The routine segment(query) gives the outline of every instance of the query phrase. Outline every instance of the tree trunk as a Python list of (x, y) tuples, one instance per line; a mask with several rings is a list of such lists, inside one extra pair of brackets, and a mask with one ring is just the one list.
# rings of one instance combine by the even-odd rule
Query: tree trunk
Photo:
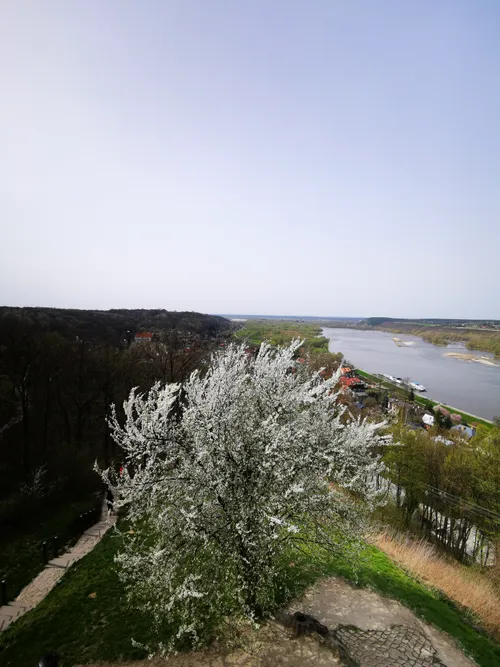
[(22, 421), (23, 431), (23, 469), (26, 476), (30, 473), (30, 436), (29, 413), (29, 403), (26, 395), (23, 389), (21, 396)]
[(44, 464), (47, 461), (48, 443), (49, 417), (51, 404), (50, 397), (50, 388), (51, 380), (50, 375), (47, 379), (46, 390), (46, 395), (43, 426), (42, 451), (42, 456)]

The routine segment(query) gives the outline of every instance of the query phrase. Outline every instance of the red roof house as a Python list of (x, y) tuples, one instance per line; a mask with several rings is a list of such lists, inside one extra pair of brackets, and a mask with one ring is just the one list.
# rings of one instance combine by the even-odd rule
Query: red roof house
[(135, 336), (135, 342), (151, 342), (154, 335), (150, 332), (140, 332), (142, 333), (137, 333)]
[(340, 384), (344, 387), (351, 388), (359, 386), (364, 386), (364, 384), (360, 378), (358, 377), (348, 377), (342, 376), (339, 380)]

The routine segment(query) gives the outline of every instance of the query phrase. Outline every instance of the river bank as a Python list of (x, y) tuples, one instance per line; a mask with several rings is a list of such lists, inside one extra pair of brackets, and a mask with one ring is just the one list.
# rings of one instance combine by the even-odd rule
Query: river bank
[[(489, 428), (493, 427), (493, 422), (472, 414), (464, 412), (457, 408), (438, 401), (433, 400), (425, 395), (415, 394), (414, 398), (415, 402), (425, 407), (430, 405), (434, 408), (438, 406), (443, 407), (451, 413), (459, 414), (462, 418), (462, 423), (470, 425), (473, 423), (478, 423)], [(399, 386), (376, 375), (371, 374), (361, 369), (357, 369), (358, 375), (373, 384), (378, 385), (387, 390), (391, 395), (398, 396), (406, 399), (407, 391)]]
[(395, 326), (378, 326), (373, 328), (378, 331), (384, 331), (395, 334), (404, 334), (419, 337), (425, 342), (445, 347), (451, 343), (458, 343), (462, 344), (469, 350), (491, 353), (495, 359), (500, 360), (500, 332), (495, 330), (485, 330), (487, 331), (457, 329), (442, 327), (436, 327), (432, 328), (398, 324)]
[(444, 348), (426, 342), (418, 337), (399, 333), (398, 339), (403, 342), (411, 342), (413, 345), (397, 345), (393, 339), (394, 334), (376, 330), (364, 330), (348, 328), (329, 328), (325, 327), (322, 334), (329, 339), (329, 348), (331, 352), (341, 352), (347, 361), (373, 375), (388, 374), (423, 384), (427, 389), (425, 396), (431, 397), (434, 402), (449, 406), (458, 406), (453, 411), (466, 414), (472, 417), (476, 415), (483, 420), (490, 421), (500, 414), (500, 368), (492, 354), (484, 353), (480, 356), (492, 363), (465, 363), (463, 359), (454, 355), (468, 354), (464, 345), (456, 342)]

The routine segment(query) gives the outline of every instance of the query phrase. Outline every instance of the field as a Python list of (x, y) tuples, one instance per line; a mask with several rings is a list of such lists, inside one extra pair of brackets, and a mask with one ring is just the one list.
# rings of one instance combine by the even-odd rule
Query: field
[(236, 332), (236, 336), (239, 340), (246, 341), (250, 344), (255, 345), (259, 345), (264, 341), (268, 341), (274, 345), (286, 345), (295, 339), (300, 339), (305, 341), (305, 347), (312, 352), (319, 352), (328, 353), (328, 339), (321, 335), (321, 327), (316, 324), (297, 322), (285, 320), (248, 320), (243, 328)]

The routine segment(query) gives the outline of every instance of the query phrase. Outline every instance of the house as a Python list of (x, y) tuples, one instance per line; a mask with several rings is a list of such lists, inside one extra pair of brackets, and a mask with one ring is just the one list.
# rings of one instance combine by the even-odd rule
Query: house
[(471, 427), (461, 424), (460, 425), (456, 425), (451, 428), (451, 431), (458, 432), (465, 438), (468, 439), (472, 438), (475, 434), (477, 430), (473, 427)]
[(421, 424), (414, 422), (407, 422), (406, 426), (410, 429), (414, 431), (424, 430), (424, 426)]
[(346, 377), (342, 376), (339, 380), (340, 389), (344, 392), (350, 393), (358, 399), (367, 395), (365, 390), (366, 388), (364, 382), (360, 378), (356, 377)]
[(142, 332), (135, 334), (134, 342), (135, 340), (136, 344), (138, 342), (152, 342), (153, 338), (153, 333), (149, 332)]
[(435, 420), (434, 416), (429, 414), (424, 414), (422, 417), (422, 421), (427, 428), (434, 426)]
[(350, 389), (354, 391), (364, 391), (365, 386), (361, 379), (355, 376), (351, 377), (342, 376), (339, 380), (340, 385), (344, 388)]

